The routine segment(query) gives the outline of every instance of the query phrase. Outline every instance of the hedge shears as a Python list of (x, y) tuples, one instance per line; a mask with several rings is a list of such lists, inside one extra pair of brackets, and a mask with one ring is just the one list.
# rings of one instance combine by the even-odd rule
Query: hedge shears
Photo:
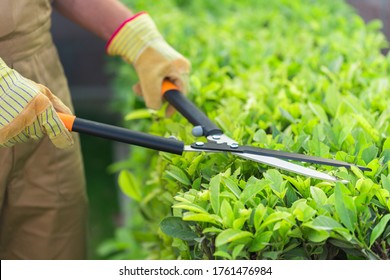
[(59, 113), (62, 120), (69, 131), (82, 133), (130, 144), (165, 152), (181, 155), (185, 152), (227, 152), (239, 157), (305, 176), (328, 181), (347, 183), (348, 181), (339, 179), (329, 174), (318, 171), (312, 168), (306, 167), (289, 161), (305, 162), (315, 164), (349, 168), (355, 166), (364, 171), (369, 171), (369, 168), (337, 160), (318, 157), (295, 153), (242, 145), (225, 135), (221, 129), (216, 125), (182, 93), (178, 89), (172, 82), (165, 80), (162, 86), (162, 92), (163, 98), (167, 101), (191, 123), (194, 125), (192, 132), (194, 136), (198, 137), (202, 136), (206, 137), (207, 142), (197, 142), (187, 145), (180, 141), (175, 139), (158, 136), (101, 123), (83, 119), (72, 116)]

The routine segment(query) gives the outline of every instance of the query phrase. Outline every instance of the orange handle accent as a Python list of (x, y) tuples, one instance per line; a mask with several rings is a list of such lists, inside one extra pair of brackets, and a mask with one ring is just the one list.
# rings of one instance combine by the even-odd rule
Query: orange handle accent
[(172, 90), (179, 90), (177, 86), (173, 83), (167, 79), (166, 78), (163, 82), (162, 86), (162, 90), (161, 94), (164, 95), (167, 91)]
[(72, 131), (74, 122), (76, 118), (76, 116), (66, 114), (62, 113), (57, 113), (60, 118), (64, 124), (66, 128), (70, 131)]

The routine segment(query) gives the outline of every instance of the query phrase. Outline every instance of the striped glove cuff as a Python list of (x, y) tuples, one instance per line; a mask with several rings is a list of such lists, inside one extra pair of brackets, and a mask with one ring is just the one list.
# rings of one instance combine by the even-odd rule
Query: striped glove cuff
[(140, 55), (147, 46), (149, 46), (157, 50), (161, 54), (168, 59), (172, 60), (182, 56), (179, 53), (166, 43), (150, 16), (147, 13), (143, 12), (135, 15), (124, 22), (114, 33), (106, 46), (106, 50), (109, 55), (117, 55), (121, 56), (129, 63), (135, 63)]

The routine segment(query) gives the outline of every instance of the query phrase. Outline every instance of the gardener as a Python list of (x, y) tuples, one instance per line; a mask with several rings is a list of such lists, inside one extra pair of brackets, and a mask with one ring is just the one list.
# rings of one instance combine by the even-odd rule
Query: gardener
[[(134, 14), (116, 0), (0, 0), (0, 7), (0, 259), (84, 259), (86, 251), (86, 221), (87, 203), (82, 162), (78, 138), (67, 131), (55, 112), (72, 113), (72, 107), (69, 91), (50, 32), (52, 6), (64, 15), (107, 41), (107, 54), (121, 56), (135, 67), (140, 81), (134, 88), (137, 93), (143, 95), (146, 105), (157, 110), (161, 105), (160, 88), (163, 80), (167, 78), (174, 82), (181, 90), (185, 92), (185, 78), (189, 72), (190, 66), (188, 61), (165, 42), (157, 30), (151, 18), (146, 13)], [(31, 139), (39, 140), (31, 143)]]

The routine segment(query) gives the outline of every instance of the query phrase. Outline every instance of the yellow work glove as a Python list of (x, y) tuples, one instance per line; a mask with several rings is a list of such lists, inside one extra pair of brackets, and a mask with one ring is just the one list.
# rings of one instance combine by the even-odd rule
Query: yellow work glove
[(32, 139), (35, 140), (42, 138), (46, 133), (54, 145), (59, 148), (65, 148), (74, 143), (72, 137), (58, 116), (56, 111), (68, 114), (72, 114), (68, 107), (67, 107), (45, 87), (23, 77), (16, 71), (8, 67), (0, 57), (0, 147), (10, 147), (18, 143), (27, 142)]
[(143, 96), (146, 104), (149, 108), (158, 109), (162, 104), (161, 89), (163, 80), (168, 79), (176, 85), (183, 94), (187, 92), (187, 81), (191, 66), (188, 60), (170, 46), (164, 39), (157, 29), (155, 24), (148, 14), (144, 13), (139, 13), (124, 22), (113, 35), (107, 44), (106, 50), (109, 55), (119, 55), (126, 61), (134, 66), (140, 81), (134, 86), (134, 90), (139, 94)]

